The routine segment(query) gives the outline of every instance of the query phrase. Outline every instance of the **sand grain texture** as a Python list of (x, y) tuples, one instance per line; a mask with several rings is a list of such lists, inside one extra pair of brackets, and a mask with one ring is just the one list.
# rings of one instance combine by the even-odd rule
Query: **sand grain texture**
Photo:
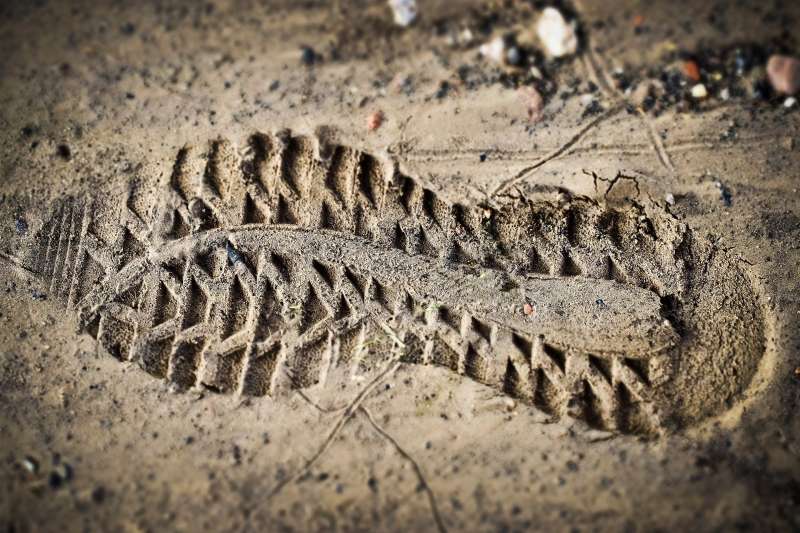
[[(797, 410), (798, 285), (797, 114), (778, 105), (740, 100), (651, 114), (633, 109), (608, 73), (654, 65), (669, 41), (687, 48), (772, 39), (799, 15), (792, 6), (641, 7), (647, 31), (634, 31), (628, 19), (640, 12), (621, 3), (575, 7), (587, 37), (579, 56), (562, 60), (546, 73), (556, 84), (536, 124), (530, 122), (508, 69), (477, 59), (476, 48), (491, 34), (532, 31), (536, 10), (527, 3), (419, 2), (419, 17), (410, 28), (396, 28), (384, 2), (317, 4), (228, 2), (131, 5), (77, 2), (3, 5), (0, 70), (0, 232), (0, 436), (0, 525), (12, 531), (67, 530), (554, 530), (753, 529), (790, 530), (799, 526), (800, 480)], [(588, 112), (579, 88), (594, 78), (600, 113)], [(454, 45), (447, 38), (467, 26), (477, 35), (475, 43)], [(379, 129), (364, 127), (377, 110), (385, 117)]]

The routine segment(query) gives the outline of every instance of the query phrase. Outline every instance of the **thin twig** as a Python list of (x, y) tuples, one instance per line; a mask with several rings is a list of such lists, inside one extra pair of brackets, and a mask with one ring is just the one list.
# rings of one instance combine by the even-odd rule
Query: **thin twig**
[(318, 450), (305, 464), (302, 468), (293, 475), (279, 482), (273, 490), (268, 494), (267, 498), (269, 499), (275, 496), (287, 485), (299, 479), (307, 473), (311, 468), (322, 456), (327, 450), (346, 424), (354, 415), (360, 404), (366, 397), (382, 380), (395, 371), (400, 365), (399, 356), (395, 356), (390, 361), (386, 368), (364, 387), (347, 407), (334, 426)]
[[(618, 104), (624, 104), (626, 99), (623, 93), (617, 88), (611, 75), (605, 66), (603, 58), (593, 48), (588, 31), (585, 38), (586, 52), (586, 66), (591, 73), (591, 77), (595, 80), (603, 94)], [(661, 164), (671, 172), (675, 170), (666, 148), (657, 131), (653, 122), (643, 109), (637, 107), (637, 112), (647, 129), (649, 139)], [(576, 6), (580, 12), (584, 12), (584, 8), (578, 0)]]
[(666, 167), (671, 173), (675, 170), (665, 146), (658, 133), (653, 122), (647, 114), (641, 108), (637, 108), (638, 113), (647, 127), (649, 132), (649, 136), (652, 144), (662, 165)]
[(382, 427), (375, 421), (370, 411), (365, 406), (359, 406), (358, 410), (364, 415), (376, 431), (384, 438), (392, 444), (400, 455), (401, 455), (412, 465), (419, 480), (420, 487), (426, 492), (434, 519), (440, 532), (446, 533), (446, 527), (438, 509), (434, 492), (426, 480), (419, 463)]
[(304, 400), (313, 407), (322, 413), (329, 414), (340, 412), (348, 407), (347, 405), (343, 405), (339, 407), (324, 407), (314, 400), (307, 395), (304, 391), (298, 389), (294, 391)]
[(602, 122), (618, 113), (624, 107), (620, 105), (616, 105), (595, 118), (587, 124), (566, 142), (531, 165), (523, 169), (514, 176), (500, 183), (490, 195), (490, 198), (495, 196), (512, 185), (530, 176), (533, 172), (547, 163), (563, 154), (582, 139), (593, 129)]

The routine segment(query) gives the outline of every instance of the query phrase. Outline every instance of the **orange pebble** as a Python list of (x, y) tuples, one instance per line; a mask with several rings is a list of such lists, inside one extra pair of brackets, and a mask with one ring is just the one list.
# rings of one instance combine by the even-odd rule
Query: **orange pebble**
[(695, 82), (700, 81), (700, 71), (698, 66), (695, 61), (690, 60), (685, 62), (683, 67), (684, 73), (686, 77)]
[(644, 23), (644, 16), (643, 16), (639, 14), (633, 17), (632, 22), (633, 26), (636, 28), (641, 27)]

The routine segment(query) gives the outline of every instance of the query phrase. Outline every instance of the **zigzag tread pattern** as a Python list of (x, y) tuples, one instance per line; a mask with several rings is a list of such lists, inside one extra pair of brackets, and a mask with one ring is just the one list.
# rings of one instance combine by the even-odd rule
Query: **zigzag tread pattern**
[[(119, 360), (137, 361), (146, 371), (184, 389), (198, 387), (256, 396), (323, 384), (333, 372), (363, 373), (392, 354), (407, 363), (439, 365), (534, 405), (551, 414), (575, 416), (597, 427), (633, 433), (657, 432), (660, 420), (651, 390), (663, 377), (663, 354), (585, 352), (542, 333), (533, 334), (467, 311), (455, 301), (441, 302), (414, 289), (413, 273), (429, 264), (442, 273), (439, 281), (456, 284), (464, 271), (505, 273), (508, 284), (529, 275), (545, 279), (587, 279), (640, 288), (658, 294), (683, 285), (681, 258), (659, 252), (657, 227), (638, 210), (617, 211), (577, 198), (564, 203), (521, 201), (501, 209), (447, 204), (431, 190), (370, 155), (346, 146), (326, 147), (327, 157), (321, 159), (316, 139), (286, 134), (256, 134), (240, 152), (227, 140), (216, 140), (205, 150), (189, 147), (181, 149), (160, 194), (133, 194), (113, 224), (93, 215), (111, 210), (109, 203), (69, 200), (62, 203), (40, 233), (34, 266), (58, 297), (80, 313), (82, 327)], [(360, 264), (325, 249), (324, 239), (341, 239), (342, 249), (371, 250)], [(414, 272), (393, 278), (390, 270), (368, 262), (382, 260)], [(280, 235), (314, 235), (319, 248), (302, 248), (315, 241)]]

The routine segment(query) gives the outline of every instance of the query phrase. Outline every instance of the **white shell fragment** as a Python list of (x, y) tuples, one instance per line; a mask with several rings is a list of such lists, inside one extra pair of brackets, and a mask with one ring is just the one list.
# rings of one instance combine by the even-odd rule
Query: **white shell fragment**
[(704, 84), (695, 84), (691, 89), (691, 94), (693, 98), (698, 99), (703, 99), (708, 96), (708, 92)]
[(506, 45), (504, 39), (501, 37), (495, 37), (495, 38), (479, 47), (479, 53), (484, 57), (494, 62), (499, 63), (503, 62), (506, 50)]
[(561, 57), (575, 53), (578, 47), (578, 41), (575, 21), (567, 22), (559, 10), (549, 7), (544, 9), (542, 14), (537, 23), (537, 34), (549, 55), (553, 57)]
[(405, 27), (411, 24), (415, 19), (418, 13), (416, 0), (389, 0), (388, 2), (393, 12), (394, 17), (394, 21), (397, 25)]

